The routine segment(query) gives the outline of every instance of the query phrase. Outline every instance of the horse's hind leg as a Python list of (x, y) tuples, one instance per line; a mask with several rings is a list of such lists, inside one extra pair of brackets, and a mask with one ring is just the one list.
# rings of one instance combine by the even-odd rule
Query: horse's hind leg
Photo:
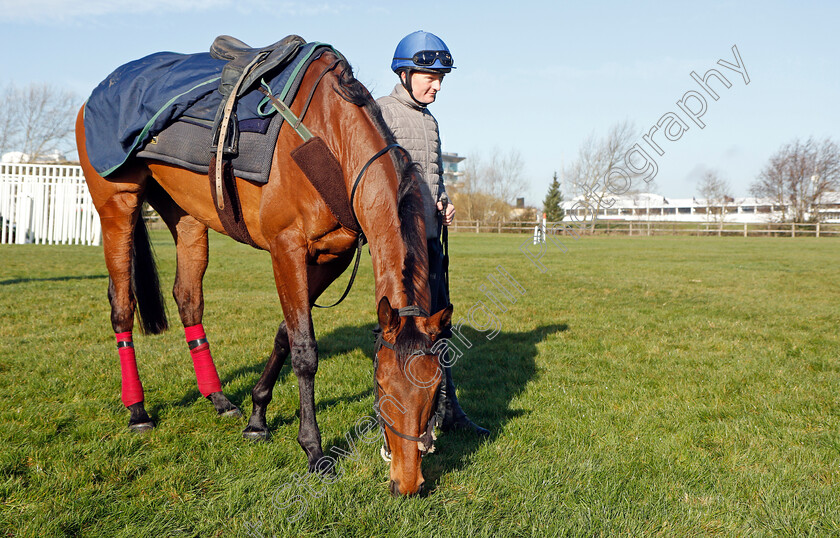
[(132, 336), (135, 308), (137, 303), (132, 284), (132, 259), (136, 225), (142, 203), (146, 179), (141, 169), (131, 169), (121, 175), (118, 181), (106, 181), (87, 168), (85, 172), (92, 195), (97, 202), (97, 209), (100, 215), (105, 259), (110, 278), (108, 292), (111, 309), (111, 322), (116, 336), (122, 380), (121, 399), (130, 412), (129, 429), (141, 432), (154, 428), (154, 424), (144, 408), (144, 394), (137, 367)]
[[(111, 321), (116, 337), (121, 369), (122, 385), (121, 393), (123, 402), (130, 412), (129, 429), (142, 432), (153, 428), (154, 424), (144, 408), (144, 395), (137, 368), (132, 338), (135, 309), (137, 302), (132, 285), (133, 257), (136, 250), (147, 251), (148, 239), (144, 227), (137, 226), (149, 173), (146, 167), (137, 162), (126, 163), (121, 172), (106, 180), (98, 174), (90, 163), (87, 153), (83, 109), (78, 112), (76, 123), (76, 138), (80, 161), (93, 202), (100, 216), (105, 259), (109, 275), (108, 295), (111, 308)], [(166, 329), (166, 316), (160, 301), (153, 301), (148, 310), (149, 318), (143, 320), (147, 332), (158, 333)], [(138, 283), (153, 284), (157, 282), (153, 263), (147, 263), (133, 268), (150, 274), (138, 274)], [(140, 290), (141, 298), (160, 295), (158, 290)]]
[(148, 198), (150, 203), (158, 212), (169, 228), (176, 244), (177, 266), (173, 293), (185, 331), (185, 336), (192, 358), (199, 390), (203, 396), (211, 401), (219, 415), (239, 417), (241, 413), (238, 408), (229, 401), (222, 391), (221, 385), (202, 323), (204, 305), (202, 284), (208, 261), (208, 246), (207, 227), (181, 209), (157, 183), (150, 183), (148, 191)]
[(248, 425), (243, 432), (243, 438), (256, 441), (265, 440), (269, 432), (266, 420), (266, 409), (272, 398), (272, 392), (282, 367), (290, 351), (289, 340), (285, 321), (280, 325), (274, 340), (273, 349), (262, 374), (252, 391), (252, 398), (253, 408)]

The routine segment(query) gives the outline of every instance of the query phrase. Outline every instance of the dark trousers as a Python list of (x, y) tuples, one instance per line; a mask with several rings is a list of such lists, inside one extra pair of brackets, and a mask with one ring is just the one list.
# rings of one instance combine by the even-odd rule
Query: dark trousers
[(429, 262), (429, 282), (431, 297), (430, 314), (434, 314), (443, 309), (450, 304), (448, 294), (444, 273), (444, 254), (441, 242), (438, 238), (429, 238), (427, 242)]

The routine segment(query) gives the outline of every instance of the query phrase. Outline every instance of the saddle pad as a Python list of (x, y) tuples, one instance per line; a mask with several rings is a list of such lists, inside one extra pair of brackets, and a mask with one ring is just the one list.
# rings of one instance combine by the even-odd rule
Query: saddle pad
[[(212, 142), (212, 126), (196, 123), (190, 118), (183, 117), (164, 129), (154, 137), (137, 153), (138, 157), (154, 159), (202, 174), (208, 174), (211, 155), (215, 148)], [(284, 119), (279, 115), (275, 114), (266, 120), (240, 121), (239, 153), (231, 159), (235, 176), (244, 179), (262, 184), (267, 183), (274, 149)]]
[[(153, 157), (199, 172), (207, 172), (211, 154), (212, 124), (223, 97), (217, 89), (226, 61), (212, 58), (209, 53), (185, 54), (160, 52), (119, 67), (94, 90), (84, 107), (84, 119), (88, 157), (95, 170), (104, 177), (116, 171), (134, 153), (148, 146), (161, 146), (149, 150)], [(265, 182), (269, 171), (254, 172), (256, 168), (270, 167), (270, 157), (258, 167), (249, 161), (265, 158), (265, 150), (247, 148), (245, 144), (255, 133), (266, 138), (273, 135), (273, 140), (258, 143), (273, 146), (282, 123), (281, 118), (274, 118), (274, 109), (269, 107), (264, 111), (269, 117), (262, 116), (257, 110), (264, 97), (255, 87), (239, 99), (235, 108), (240, 130), (240, 165), (244, 178)], [(275, 94), (284, 88), (288, 89), (283, 101), (290, 105), (308, 65), (298, 66), (303, 62), (310, 63), (331, 47), (322, 43), (308, 43), (301, 47), (294, 59), (281, 70), (268, 75), (266, 82)], [(182, 147), (174, 150), (160, 144), (161, 140), (174, 140), (173, 134), (185, 135), (201, 147), (192, 147), (182, 155)], [(160, 136), (167, 127), (182, 124), (172, 132)], [(158, 136), (158, 144), (147, 144)]]

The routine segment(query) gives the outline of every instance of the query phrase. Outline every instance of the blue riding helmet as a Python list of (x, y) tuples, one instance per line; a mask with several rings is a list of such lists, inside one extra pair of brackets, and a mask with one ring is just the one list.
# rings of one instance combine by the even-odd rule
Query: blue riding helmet
[(454, 67), (451, 54), (445, 43), (434, 34), (423, 31), (416, 31), (404, 37), (397, 46), (390, 68), (396, 73), (406, 69), (416, 71), (443, 73), (449, 73)]

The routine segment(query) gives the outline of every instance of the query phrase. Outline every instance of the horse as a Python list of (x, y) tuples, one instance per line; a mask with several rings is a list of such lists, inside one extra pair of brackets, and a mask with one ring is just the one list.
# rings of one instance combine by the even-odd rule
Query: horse
[[(421, 457), (432, 449), (430, 434), (440, 376), (440, 360), (430, 349), (443, 338), (451, 323), (452, 307), (429, 314), (428, 260), (418, 169), (395, 141), (370, 93), (353, 75), (352, 68), (343, 57), (328, 51), (312, 63), (302, 80), (299, 92), (310, 95), (305, 126), (322, 140), (340, 165), (343, 184), (337, 185), (350, 201), (351, 211), (368, 242), (375, 280), (375, 304), (380, 330), (375, 359), (375, 408), (389, 458), (390, 491), (394, 496), (418, 494), (422, 487)], [(204, 312), (202, 280), (208, 263), (208, 229), (227, 233), (217, 213), (207, 176), (161, 161), (133, 156), (106, 179), (93, 170), (87, 151), (82, 108), (76, 120), (76, 138), (80, 161), (93, 202), (100, 216), (105, 259), (109, 275), (108, 298), (121, 361), (123, 402), (130, 412), (129, 428), (141, 432), (156, 426), (146, 412), (131, 335), (136, 311), (144, 332), (157, 335), (168, 328), (147, 233), (140, 214), (145, 200), (160, 214), (176, 243), (177, 265), (173, 294), (194, 362), (199, 388), (219, 414), (237, 415), (240, 411), (224, 396), (201, 322)], [(321, 293), (349, 266), (360, 233), (340, 223), (291, 156), (301, 139), (284, 125), (274, 147), (268, 183), (260, 185), (235, 177), (242, 217), (256, 247), (270, 252), (276, 286), (284, 318), (277, 331), (270, 356), (252, 392), (253, 409), (243, 435), (248, 439), (267, 439), (269, 432), (265, 415), (281, 368), (288, 355), (299, 384), (300, 418), (298, 441), (307, 457), (309, 472), (330, 473), (335, 462), (324, 455), (315, 412), (314, 381), (318, 366), (318, 350), (310, 311)], [(292, 113), (302, 114), (300, 99), (290, 105)]]

